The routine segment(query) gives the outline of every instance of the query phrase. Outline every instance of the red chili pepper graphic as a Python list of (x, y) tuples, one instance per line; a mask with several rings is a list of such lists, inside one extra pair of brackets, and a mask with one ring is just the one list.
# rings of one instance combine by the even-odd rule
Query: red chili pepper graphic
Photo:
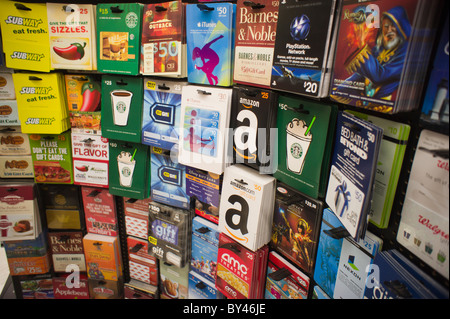
[(90, 82), (83, 84), (81, 92), (83, 96), (83, 103), (79, 110), (82, 112), (91, 112), (95, 111), (100, 104), (101, 92), (100, 86), (97, 84), (99, 83), (91, 82)]
[(84, 47), (87, 45), (84, 42), (82, 46), (80, 43), (72, 43), (71, 45), (65, 48), (53, 47), (54, 52), (61, 57), (65, 59), (72, 60), (78, 60), (83, 58), (85, 54)]
[(87, 172), (89, 169), (89, 167), (87, 166), (82, 166), (78, 167), (75, 167), (76, 169), (83, 172)]

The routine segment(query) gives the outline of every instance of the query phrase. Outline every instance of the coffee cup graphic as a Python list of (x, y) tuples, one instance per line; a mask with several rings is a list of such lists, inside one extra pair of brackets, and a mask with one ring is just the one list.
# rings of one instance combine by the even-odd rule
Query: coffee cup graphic
[(292, 172), (301, 175), (303, 169), (306, 156), (312, 140), (312, 135), (309, 129), (310, 129), (304, 120), (295, 118), (289, 122), (286, 128), (286, 132), (287, 140), (286, 139), (287, 154), (286, 158), (287, 162), (287, 169)]
[(128, 121), (129, 112), (133, 93), (125, 90), (115, 90), (110, 93), (111, 95), (111, 102), (113, 110), (113, 121), (114, 125), (121, 126), (126, 126)]
[(128, 152), (122, 151), (117, 157), (119, 176), (119, 182), (121, 186), (126, 187), (131, 187), (133, 178), (133, 175), (135, 167), (136, 162), (134, 159), (134, 155)]

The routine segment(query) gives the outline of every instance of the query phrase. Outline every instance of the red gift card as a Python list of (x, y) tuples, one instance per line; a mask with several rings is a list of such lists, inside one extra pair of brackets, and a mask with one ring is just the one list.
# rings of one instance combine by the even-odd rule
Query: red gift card
[(54, 295), (55, 299), (90, 299), (89, 290), (87, 276), (84, 274), (80, 274), (79, 278), (75, 277), (73, 278), (67, 277), (70, 275), (60, 275), (52, 278), (53, 284)]
[(81, 189), (84, 207), (87, 231), (91, 233), (109, 236), (118, 236), (117, 223), (117, 219), (114, 196), (106, 189), (102, 189), (90, 187), (83, 187)]
[(129, 267), (130, 277), (139, 281), (156, 286), (158, 283), (158, 265), (156, 257), (148, 253), (148, 241), (133, 237), (127, 237), (127, 241), (129, 260)]
[(127, 235), (133, 236), (147, 240), (149, 231), (148, 232), (149, 216), (149, 203), (153, 201), (149, 198), (141, 200), (130, 198), (124, 197), (123, 200), (125, 216), (126, 230)]
[(267, 260), (268, 250), (268, 246), (265, 246), (255, 252), (248, 249), (221, 233), (219, 239), (219, 244), (217, 266), (216, 288), (228, 298), (233, 299), (251, 299), (263, 296), (261, 292), (262, 285), (259, 281), (264, 281), (265, 273), (264, 267), (266, 266), (264, 261)]

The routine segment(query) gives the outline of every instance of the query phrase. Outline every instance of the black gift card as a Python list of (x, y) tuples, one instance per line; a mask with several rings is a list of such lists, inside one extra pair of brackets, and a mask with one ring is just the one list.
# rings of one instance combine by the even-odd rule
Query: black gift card
[(233, 89), (233, 100), (231, 114), (231, 127), (234, 129), (233, 134), (233, 162), (246, 164), (265, 173), (274, 173), (277, 167), (277, 162), (276, 135), (274, 132), (276, 128), (277, 100), (277, 93), (267, 89), (262, 89), (246, 86), (235, 86)]
[(275, 42), (274, 55), (271, 82), (271, 88), (317, 97), (323, 96), (322, 88), (324, 77), (327, 72), (326, 68), (334, 22), (335, 1), (298, 0), (281, 0), (279, 10), (279, 17), (277, 25), (277, 36)]

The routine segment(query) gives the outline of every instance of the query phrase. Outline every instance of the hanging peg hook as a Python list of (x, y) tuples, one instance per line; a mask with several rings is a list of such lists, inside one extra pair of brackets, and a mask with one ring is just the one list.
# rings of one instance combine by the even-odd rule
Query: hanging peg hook
[(202, 11), (212, 11), (215, 9), (212, 7), (210, 7), (204, 4), (197, 4), (197, 7)]

